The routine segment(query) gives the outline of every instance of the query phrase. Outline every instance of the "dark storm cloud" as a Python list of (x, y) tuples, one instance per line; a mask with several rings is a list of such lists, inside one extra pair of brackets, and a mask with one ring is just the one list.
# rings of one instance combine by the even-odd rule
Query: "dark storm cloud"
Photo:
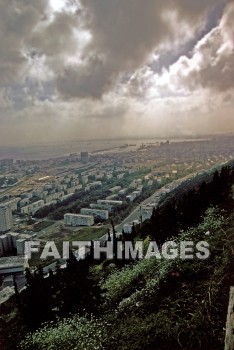
[[(57, 83), (58, 90), (63, 97), (70, 98), (76, 97), (79, 98), (88, 97), (99, 98), (106, 93), (114, 86), (120, 75), (136, 69), (144, 63), (155, 48), (165, 40), (171, 40), (175, 39), (179, 28), (180, 22), (186, 23), (192, 27), (197, 25), (204, 15), (221, 1), (215, 0), (169, 0), (165, 1), (159, 0), (147, 0), (147, 2), (140, 0), (81, 0), (81, 8), (78, 12), (83, 22), (84, 27), (92, 34), (92, 39), (90, 43), (83, 54), (84, 62), (82, 66), (74, 64), (66, 67), (64, 71), (59, 76)], [(178, 27), (170, 21), (170, 14), (174, 12), (176, 14), (178, 22)]]
[[(199, 24), (204, 17), (221, 0), (149, 0), (145, 1), (139, 0), (80, 0), (80, 2), (72, 1), (73, 9), (77, 2), (77, 12), (64, 11), (54, 14), (52, 19), (48, 7), (49, 1), (43, 0), (0, 0), (0, 70), (1, 84), (6, 84), (17, 81), (22, 72), (27, 76), (27, 64), (29, 60), (35, 60), (39, 57), (45, 57), (45, 63), (54, 74), (56, 87), (62, 98), (85, 98), (89, 97), (98, 99), (110, 91), (126, 75), (131, 75), (148, 60), (149, 55), (165, 42), (172, 42), (177, 39), (178, 32), (182, 23), (187, 23), (191, 30)], [(74, 34), (74, 30), (78, 30), (82, 28), (91, 34), (91, 40), (85, 48), (79, 48), (79, 43)], [(79, 63), (72, 63), (68, 64), (66, 58), (75, 54), (80, 49)], [(173, 12), (176, 17), (176, 23), (172, 21), (170, 16)]]
[(218, 25), (222, 16), (225, 5), (222, 1), (214, 7), (212, 11), (208, 12), (207, 21), (206, 25), (198, 31), (198, 33), (187, 42), (183, 45), (180, 45), (174, 52), (170, 50), (165, 50), (167, 51), (161, 53), (157, 60), (152, 62), (150, 66), (152, 70), (158, 73), (161, 73), (163, 68), (167, 69), (182, 56), (192, 54), (192, 51), (197, 42), (199, 41), (214, 28)]
[(99, 98), (107, 91), (110, 89), (113, 83), (112, 78), (114, 67), (112, 62), (105, 62), (101, 57), (97, 56), (91, 56), (86, 60), (86, 64), (77, 66), (78, 65), (73, 65), (69, 66), (64, 70), (62, 75), (58, 75), (56, 82), (57, 82), (57, 87), (62, 96), (69, 99), (73, 97), (86, 98), (86, 97)]
[(22, 69), (27, 62), (27, 60), (23, 52), (25, 42), (31, 35), (32, 31), (39, 22), (42, 21), (46, 14), (47, 0), (23, 0), (19, 1), (15, 0), (0, 0), (0, 78), (1, 84), (6, 84), (17, 79)]
[[(232, 1), (225, 9), (224, 14), (219, 25), (203, 38), (196, 46), (193, 52), (193, 56), (189, 59), (185, 57), (181, 60), (181, 72), (188, 69), (189, 73), (182, 79), (191, 89), (195, 89), (198, 87), (206, 88), (214, 92), (225, 92), (234, 88), (233, 84), (234, 80), (234, 30), (233, 26), (234, 20), (234, 4)], [(199, 58), (196, 63), (196, 57)]]
[(146, 58), (148, 54), (160, 40), (164, 36), (169, 34), (169, 29), (167, 25), (160, 16), (162, 5), (150, 0), (145, 7), (142, 1), (136, 0), (123, 1), (103, 0), (91, 1), (82, 1), (83, 7), (81, 14), (85, 27), (92, 33), (92, 39), (90, 43), (83, 54), (85, 62), (83, 66), (78, 66), (74, 65), (66, 68), (62, 75), (58, 78), (58, 89), (63, 96), (70, 97), (88, 97), (99, 98), (111, 88), (118, 77), (120, 73), (137, 68)]
[(33, 32), (27, 46), (35, 48), (39, 53), (44, 55), (48, 57), (55, 57), (62, 53), (74, 53), (76, 50), (77, 41), (75, 39), (74, 34), (74, 30), (78, 25), (78, 18), (74, 14), (65, 12), (61, 12), (56, 14), (53, 21), (45, 23), (39, 27)]
[(223, 4), (227, 2), (224, 0), (198, 0), (194, 1), (188, 0), (172, 0), (172, 4), (173, 3), (178, 12), (178, 16), (181, 20), (185, 18), (187, 18), (190, 23), (195, 23), (199, 17), (208, 11), (212, 11), (212, 10), (216, 5), (220, 5), (221, 2)]

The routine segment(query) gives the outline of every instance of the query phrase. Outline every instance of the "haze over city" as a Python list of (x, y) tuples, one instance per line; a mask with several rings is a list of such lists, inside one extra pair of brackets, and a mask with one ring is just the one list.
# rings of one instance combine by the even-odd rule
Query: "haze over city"
[(6, 1), (0, 0), (1, 31), (0, 68), (1, 85), (0, 96), (0, 146), (16, 146), (77, 140), (109, 138), (194, 136), (207, 134), (230, 133), (234, 132), (234, 95), (234, 39), (234, 1), (208, 0), (146, 0), (107, 0), (68, 0), (42, 0)]

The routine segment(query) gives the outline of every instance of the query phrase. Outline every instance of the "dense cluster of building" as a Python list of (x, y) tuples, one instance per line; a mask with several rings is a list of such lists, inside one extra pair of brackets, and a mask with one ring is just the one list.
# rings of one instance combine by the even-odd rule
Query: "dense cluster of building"
[(32, 235), (13, 232), (8, 232), (5, 234), (0, 236), (0, 256), (2, 256), (11, 253), (18, 255), (23, 255), (25, 252), (25, 243), (34, 239), (36, 235)]
[(79, 181), (78, 175), (74, 175), (70, 177), (64, 177), (53, 179), (45, 177), (38, 179), (37, 183), (34, 189), (24, 192), (20, 193), (17, 197), (10, 198), (3, 200), (0, 204), (2, 206), (10, 208), (13, 213), (17, 211), (24, 214), (34, 215), (40, 208), (53, 204), (58, 202), (56, 201), (64, 201), (75, 193), (83, 188)]

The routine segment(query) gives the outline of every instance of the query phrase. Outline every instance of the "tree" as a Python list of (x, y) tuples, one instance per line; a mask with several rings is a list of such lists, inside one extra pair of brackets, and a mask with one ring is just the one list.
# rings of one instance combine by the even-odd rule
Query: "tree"
[(116, 232), (113, 221), (111, 221), (112, 228), (113, 238), (113, 250), (114, 260), (116, 264), (117, 262), (117, 239)]
[(34, 276), (28, 268), (27, 268), (25, 272), (26, 282), (26, 290), (22, 298), (22, 309), (24, 318), (26, 322), (31, 329), (35, 329), (43, 322), (51, 319), (52, 315), (52, 311), (53, 305), (52, 300), (51, 285), (49, 280), (42, 277), (41, 269), (35, 270)]
[(13, 274), (13, 280), (15, 295), (18, 306), (22, 305), (21, 304), (20, 295), (18, 289), (17, 282), (16, 284), (15, 274)]
[(108, 236), (107, 240), (110, 241), (111, 241), (110, 231), (108, 227), (107, 236)]

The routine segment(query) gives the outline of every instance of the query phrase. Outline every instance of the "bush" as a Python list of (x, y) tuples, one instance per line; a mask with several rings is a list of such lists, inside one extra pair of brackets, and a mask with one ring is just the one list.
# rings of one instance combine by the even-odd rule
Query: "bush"
[(104, 350), (103, 344), (106, 340), (107, 336), (108, 324), (103, 320), (92, 317), (90, 318), (76, 316), (69, 318), (49, 323), (34, 333), (29, 333), (20, 346), (20, 350), (65, 350)]

